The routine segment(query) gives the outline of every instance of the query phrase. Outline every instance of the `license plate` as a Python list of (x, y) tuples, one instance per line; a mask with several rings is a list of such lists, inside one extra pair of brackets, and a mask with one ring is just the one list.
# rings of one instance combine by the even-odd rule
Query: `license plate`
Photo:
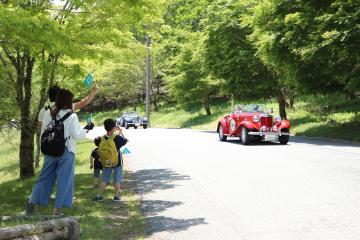
[(140, 123), (135, 123), (135, 126), (140, 126)]
[(275, 134), (271, 133), (267, 134), (265, 136), (265, 141), (275, 141), (277, 136)]

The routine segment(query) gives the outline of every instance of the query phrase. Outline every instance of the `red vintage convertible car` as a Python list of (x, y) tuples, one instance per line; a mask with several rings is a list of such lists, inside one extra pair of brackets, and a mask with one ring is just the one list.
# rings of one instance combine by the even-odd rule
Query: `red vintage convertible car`
[(278, 141), (282, 144), (287, 144), (289, 140), (289, 130), (291, 126), (289, 120), (283, 120), (279, 117), (273, 118), (272, 111), (265, 111), (264, 108), (257, 105), (241, 105), (236, 107), (234, 111), (230, 114), (226, 114), (218, 123), (217, 130), (220, 141), (226, 141), (227, 137), (239, 137), (243, 144), (246, 145), (255, 140)]

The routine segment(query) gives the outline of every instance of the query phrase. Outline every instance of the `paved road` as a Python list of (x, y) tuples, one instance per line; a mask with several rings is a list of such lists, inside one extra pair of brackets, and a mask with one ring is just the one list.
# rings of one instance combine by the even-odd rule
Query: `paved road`
[(265, 143), (243, 146), (236, 139), (226, 142), (219, 142), (216, 133), (188, 130), (166, 129), (132, 129), (124, 132), (130, 140), (128, 147), (132, 153), (128, 158), (129, 169), (136, 181), (136, 191), (142, 196), (142, 210), (147, 221), (147, 239), (199, 239), (296, 240), (300, 239), (307, 240), (317, 239), (322, 240), (360, 240), (360, 145), (302, 138), (293, 138), (287, 146)]

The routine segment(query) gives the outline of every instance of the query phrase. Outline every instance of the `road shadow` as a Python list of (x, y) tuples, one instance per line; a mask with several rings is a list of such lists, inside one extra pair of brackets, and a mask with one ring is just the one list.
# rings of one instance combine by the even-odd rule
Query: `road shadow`
[(291, 142), (306, 144), (316, 145), (321, 146), (327, 146), (346, 147), (360, 147), (360, 143), (352, 142), (343, 140), (331, 139), (322, 138), (312, 137), (294, 136), (292, 137), (291, 138)]
[[(145, 219), (146, 225), (145, 235), (148, 237), (155, 233), (164, 231), (169, 232), (177, 232), (185, 230), (193, 226), (203, 224), (207, 224), (204, 218), (199, 218), (179, 219), (162, 216), (160, 215), (168, 209), (179, 206), (183, 204), (183, 202), (177, 201), (155, 200), (142, 200), (140, 202), (140, 210)], [(132, 172), (128, 172), (131, 180), (124, 184), (131, 186), (134, 192), (135, 192), (141, 196), (143, 196), (154, 191), (165, 190), (174, 188), (179, 185), (175, 182), (182, 181), (186, 181), (190, 180), (190, 176), (179, 174), (169, 169), (146, 169)]]
[(190, 177), (186, 175), (182, 175), (175, 172), (169, 169), (144, 169), (146, 170), (141, 170), (134, 172), (129, 171), (130, 178), (135, 181), (134, 188), (133, 190), (138, 194), (142, 195), (156, 190), (164, 190), (173, 188), (178, 185), (174, 183), (175, 181), (190, 180)]
[(167, 232), (177, 232), (186, 230), (191, 227), (203, 224), (207, 224), (204, 218), (181, 219), (178, 219), (161, 216), (152, 216), (154, 217), (150, 217), (146, 218), (147, 222), (147, 227), (145, 232), (146, 236), (149, 236), (155, 233), (160, 232), (166, 231)]
[(172, 201), (154, 200), (142, 200), (141, 203), (141, 211), (143, 214), (148, 216), (157, 214), (164, 211), (169, 208), (181, 205), (183, 202), (176, 201)]
[[(283, 147), (288, 145), (283, 145), (277, 142), (261, 141), (253, 141), (251, 142), (247, 145), (242, 145), (242, 143), (240, 139), (232, 138), (234, 139), (229, 139), (224, 142), (222, 142), (219, 140), (216, 141), (226, 144), (228, 143), (238, 145), (245, 147), (263, 146), (281, 146)], [(290, 139), (289, 144), (291, 144), (291, 140)]]
[(181, 231), (186, 230), (191, 227), (202, 224), (207, 224), (204, 218), (200, 218), (178, 219), (169, 217), (159, 216), (160, 213), (170, 208), (178, 206), (184, 203), (175, 201), (150, 200), (141, 201), (141, 211), (146, 221), (146, 228), (145, 232), (146, 236), (150, 236), (155, 233), (164, 231), (169, 232), (177, 232)]

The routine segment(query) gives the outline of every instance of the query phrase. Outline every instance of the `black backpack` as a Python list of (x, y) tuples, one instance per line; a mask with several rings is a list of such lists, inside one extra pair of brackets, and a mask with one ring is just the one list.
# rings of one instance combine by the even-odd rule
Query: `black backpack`
[(41, 150), (44, 155), (47, 155), (57, 157), (62, 156), (65, 150), (65, 143), (67, 139), (65, 139), (64, 134), (64, 126), (63, 122), (74, 112), (69, 111), (71, 112), (66, 113), (60, 120), (53, 119), (49, 125), (46, 128), (43, 133), (41, 137)]

